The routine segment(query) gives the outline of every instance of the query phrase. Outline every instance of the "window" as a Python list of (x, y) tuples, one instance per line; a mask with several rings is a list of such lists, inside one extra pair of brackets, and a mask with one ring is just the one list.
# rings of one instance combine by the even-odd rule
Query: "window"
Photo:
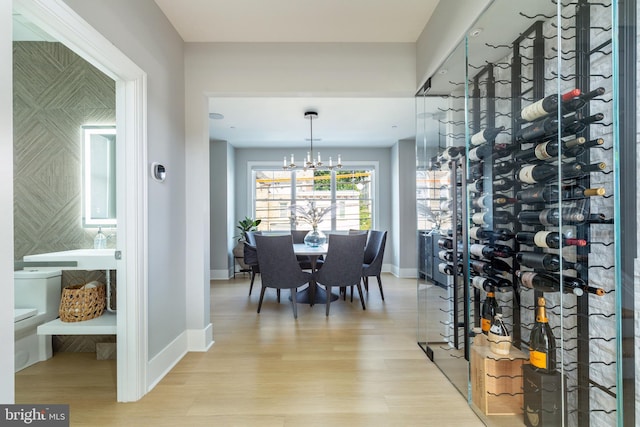
[(310, 225), (300, 221), (296, 224), (291, 216), (290, 207), (295, 204), (305, 205), (313, 201), (319, 207), (335, 205), (333, 216), (324, 218), (320, 226), (323, 230), (340, 230), (359, 229), (366, 230), (372, 227), (374, 207), (373, 188), (374, 168), (369, 168), (330, 170), (277, 170), (254, 168), (252, 172), (254, 184), (254, 217), (262, 220), (259, 229), (267, 231), (272, 231), (296, 229), (311, 229)]

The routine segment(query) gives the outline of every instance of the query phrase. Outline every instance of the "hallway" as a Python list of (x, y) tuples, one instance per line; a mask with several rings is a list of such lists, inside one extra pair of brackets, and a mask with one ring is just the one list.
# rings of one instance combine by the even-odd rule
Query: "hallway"
[(461, 396), (416, 344), (416, 279), (399, 279), (385, 273), (383, 281), (386, 302), (381, 302), (375, 279), (365, 297), (367, 310), (363, 311), (355, 294), (353, 303), (340, 300), (332, 304), (330, 317), (325, 317), (324, 305), (313, 306), (299, 305), (297, 322), (293, 317), (287, 291), (283, 291), (283, 302), (277, 305), (274, 290), (267, 290), (261, 313), (256, 315), (260, 286), (258, 275), (251, 298), (247, 296), (249, 285), (248, 276), (238, 275), (236, 279), (211, 282), (211, 303), (215, 345), (206, 353), (190, 353), (147, 395), (137, 403), (119, 404), (115, 402), (115, 361), (96, 361), (94, 354), (64, 353), (16, 374), (16, 403), (71, 403), (71, 425), (130, 426), (384, 426), (432, 426), (439, 425), (473, 427), (483, 425)]

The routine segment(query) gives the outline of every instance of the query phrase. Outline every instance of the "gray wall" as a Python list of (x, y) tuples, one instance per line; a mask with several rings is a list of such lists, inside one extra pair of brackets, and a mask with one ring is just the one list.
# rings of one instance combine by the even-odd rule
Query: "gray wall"
[[(96, 229), (83, 229), (81, 212), (82, 170), (82, 125), (115, 125), (115, 82), (60, 43), (40, 42), (14, 42), (14, 112), (14, 259), (19, 260), (25, 255), (92, 247)], [(115, 247), (115, 238), (108, 241), (110, 247)], [(104, 231), (115, 237), (115, 230)]]
[[(186, 294), (185, 277), (186, 273), (185, 214), (185, 109), (183, 41), (157, 6), (152, 0), (117, 0), (103, 1), (65, 0), (68, 5), (147, 73), (147, 95), (148, 105), (147, 116), (148, 160), (163, 163), (167, 169), (167, 178), (164, 183), (150, 181), (148, 193), (148, 277), (149, 283), (148, 290), (149, 360), (155, 356), (186, 330)], [(140, 168), (148, 168), (147, 164), (140, 164)]]

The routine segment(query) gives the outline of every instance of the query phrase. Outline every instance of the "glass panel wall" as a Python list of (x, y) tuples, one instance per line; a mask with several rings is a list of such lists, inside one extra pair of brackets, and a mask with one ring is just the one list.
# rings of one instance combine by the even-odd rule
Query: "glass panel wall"
[[(619, 177), (617, 128), (626, 124), (615, 108), (625, 98), (617, 93), (616, 36), (618, 3), (613, 2), (515, 2), (495, 0), (447, 61), (432, 78), (430, 88), (417, 96), (418, 111), (426, 112), (436, 97), (446, 104), (435, 121), (446, 127), (435, 158), (426, 153), (428, 119), (419, 117), (417, 199), (425, 201), (426, 174), (419, 169), (437, 169), (448, 175), (449, 230), (439, 233), (435, 245), (430, 232), (419, 233), (421, 263), (418, 284), (418, 342), (488, 425), (520, 425), (613, 426), (628, 422), (635, 397), (621, 392), (636, 376), (623, 374), (620, 337), (633, 337), (633, 329), (624, 331), (621, 324), (622, 293), (634, 298), (632, 277), (621, 280), (621, 264), (634, 253), (623, 253), (619, 237), (621, 192), (615, 180)], [(444, 282), (434, 279), (434, 268), (446, 274)], [(432, 207), (423, 201), (422, 212)]]

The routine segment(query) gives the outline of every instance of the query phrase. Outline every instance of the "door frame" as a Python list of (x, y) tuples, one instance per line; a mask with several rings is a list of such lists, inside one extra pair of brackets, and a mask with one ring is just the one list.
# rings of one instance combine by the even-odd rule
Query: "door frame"
[(118, 234), (117, 249), (122, 255), (117, 268), (118, 287), (117, 300), (117, 401), (124, 402), (139, 400), (147, 392), (148, 330), (147, 323), (148, 263), (147, 240), (148, 231), (147, 168), (147, 74), (61, 0), (13, 0), (13, 8), (116, 82), (117, 173), (117, 224)]

